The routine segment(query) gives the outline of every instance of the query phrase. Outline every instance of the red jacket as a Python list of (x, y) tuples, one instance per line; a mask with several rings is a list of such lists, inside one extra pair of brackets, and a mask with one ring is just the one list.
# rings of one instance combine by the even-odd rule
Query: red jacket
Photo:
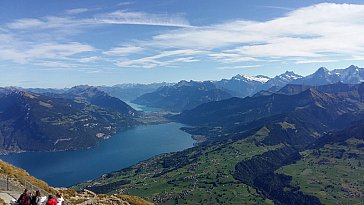
[(57, 203), (56, 199), (52, 198), (48, 200), (46, 204), (47, 205), (57, 205)]

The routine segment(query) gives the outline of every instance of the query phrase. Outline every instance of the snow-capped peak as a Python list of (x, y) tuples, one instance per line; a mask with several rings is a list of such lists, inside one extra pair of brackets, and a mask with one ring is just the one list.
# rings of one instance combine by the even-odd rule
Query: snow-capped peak
[(304, 77), (302, 76), (297, 74), (292, 71), (286, 71), (286, 72), (278, 76), (277, 77), (283, 80), (287, 81), (291, 81)]
[(266, 83), (269, 79), (270, 81), (270, 78), (266, 76), (262, 75), (253, 76), (247, 75), (238, 75), (232, 78), (240, 80), (252, 81), (256, 81), (262, 83)]

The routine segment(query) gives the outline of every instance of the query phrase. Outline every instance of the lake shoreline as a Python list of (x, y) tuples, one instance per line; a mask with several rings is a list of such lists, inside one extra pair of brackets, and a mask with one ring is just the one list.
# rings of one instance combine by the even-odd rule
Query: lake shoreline
[[(49, 151), (32, 152), (34, 151), (24, 152), (10, 153), (6, 155), (0, 155), (0, 159), (7, 162), (24, 169), (32, 175), (45, 181), (52, 186), (63, 187), (67, 187), (77, 183), (82, 182), (99, 177), (103, 174), (112, 172), (135, 165), (140, 162), (159, 155), (184, 150), (195, 146), (195, 141), (190, 134), (180, 129), (186, 125), (174, 122), (167, 123), (153, 125), (143, 124), (117, 133), (107, 140), (102, 140), (96, 146), (81, 150)], [(37, 161), (37, 163), (32, 162)]]

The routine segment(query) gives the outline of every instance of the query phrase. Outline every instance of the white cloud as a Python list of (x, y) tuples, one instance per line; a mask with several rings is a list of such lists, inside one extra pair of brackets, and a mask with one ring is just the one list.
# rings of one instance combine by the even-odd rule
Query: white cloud
[(106, 24), (122, 24), (145, 25), (168, 26), (177, 27), (191, 27), (188, 21), (184, 18), (180, 16), (176, 15), (157, 14), (153, 14), (141, 12), (132, 12), (120, 10), (110, 13), (97, 15), (95, 18), (97, 23)]
[(104, 60), (101, 58), (96, 56), (92, 56), (90, 57), (81, 58), (80, 57), (79, 62), (84, 63), (90, 63)]
[(42, 58), (59, 58), (66, 57), (81, 53), (86, 52), (94, 51), (95, 49), (91, 46), (86, 44), (82, 44), (77, 42), (69, 42), (71, 43), (59, 44), (46, 43), (44, 44), (39, 44), (26, 51), (25, 53), (29, 58), (33, 58), (38, 56)]
[(317, 63), (325, 63), (336, 62), (339, 60), (335, 60), (321, 59), (317, 59), (315, 60), (300, 60), (295, 62), (295, 64), (302, 64)]
[(73, 18), (69, 17), (68, 17), (46, 16), (48, 17), (39, 18), (41, 19), (31, 18), (19, 19), (7, 24), (7, 27), (14, 30), (28, 30), (35, 31), (33, 30), (52, 29), (64, 29), (78, 27), (83, 25), (87, 25), (91, 24), (91, 20), (89, 19), (77, 20)]
[(44, 22), (38, 19), (26, 18), (24, 19), (20, 19), (8, 24), (7, 26), (11, 29), (21, 29), (36, 28), (44, 25)]
[[(48, 16), (40, 18), (29, 18), (19, 19), (14, 21), (7, 24), (7, 27), (11, 29), (24, 30), (30, 30), (32, 31), (42, 29), (52, 29), (63, 30), (72, 28), (77, 30), (83, 27), (96, 26), (100, 26), (110, 24), (123, 24), (146, 25), (164, 26), (181, 27), (190, 27), (189, 23), (186, 19), (179, 15), (153, 14), (142, 12), (133, 12), (120, 10), (114, 12), (98, 14), (96, 16), (87, 18), (78, 18), (67, 16)], [(78, 12), (83, 12), (88, 11), (85, 9), (77, 9), (73, 10), (67, 10), (66, 13), (70, 14)]]
[[(221, 51), (221, 55), (211, 56), (215, 60), (220, 61), (224, 59), (224, 54), (227, 58), (232, 57), (229, 62), (234, 63), (233, 59), (255, 59), (283, 58), (286, 60), (292, 58), (301, 57), (309, 60), (313, 58), (327, 58), (331, 56), (350, 56), (359, 55), (364, 52), (364, 35), (364, 5), (344, 4), (323, 3), (299, 9), (289, 12), (284, 16), (272, 20), (259, 22), (238, 20), (222, 24), (174, 30), (166, 33), (154, 36), (153, 42), (148, 45), (164, 48), (204, 49)], [(227, 64), (230, 60), (225, 60)]]
[(251, 57), (241, 55), (237, 53), (226, 53), (223, 52), (219, 53), (212, 53), (207, 55), (209, 56), (216, 61), (224, 63), (237, 63), (241, 62), (256, 61), (256, 59)]
[(77, 54), (94, 51), (96, 49), (89, 45), (75, 42), (71, 42), (62, 44), (58, 43), (54, 43), (32, 44), (32, 45), (25, 43), (20, 47), (10, 47), (0, 46), (0, 59), (5, 60), (10, 60), (15, 62), (25, 64), (23, 63), (28, 63), (34, 60), (41, 59), (63, 59)]
[(134, 1), (124, 1), (126, 2), (121, 2), (116, 5), (118, 6), (124, 6), (131, 5), (135, 3)]
[(218, 67), (215, 69), (222, 70), (234, 70), (239, 69), (254, 68), (261, 67), (261, 65), (243, 65), (239, 66), (226, 66)]
[(172, 50), (168, 51), (164, 51), (156, 55), (146, 57), (137, 59), (124, 59), (116, 62), (115, 65), (119, 66), (120, 67), (134, 67), (149, 68), (172, 66), (177, 63), (189, 63), (199, 61), (199, 60), (194, 57), (194, 56), (205, 53), (205, 51), (193, 50)]
[(145, 50), (141, 47), (135, 46), (123, 46), (121, 47), (116, 47), (111, 49), (111, 50), (103, 52), (103, 53), (107, 55), (120, 56), (126, 56), (132, 54), (139, 53)]
[(364, 61), (364, 55), (356, 55), (351, 58), (346, 60), (362, 61)]
[(293, 8), (280, 6), (270, 6), (266, 5), (268, 6), (259, 6), (263, 8), (274, 9), (278, 9), (282, 10), (291, 11), (293, 10)]
[(90, 10), (86, 8), (77, 8), (75, 9), (70, 9), (65, 11), (66, 14), (73, 15), (87, 12), (88, 11)]
[(52, 69), (50, 70), (59, 69), (65, 69), (74, 68), (80, 66), (79, 64), (73, 64), (68, 62), (56, 61), (39, 61), (41, 62), (36, 62), (33, 64), (44, 67), (48, 68), (46, 70)]
[[(150, 68), (175, 65), (179, 63), (188, 63), (206, 59), (225, 64), (235, 64), (250, 62), (268, 62), (279, 61), (283, 63), (289, 61), (298, 64), (331, 62), (346, 59), (363, 59), (364, 43), (364, 5), (324, 3), (289, 11), (283, 16), (271, 20), (263, 21), (236, 20), (223, 23), (203, 26), (191, 26), (188, 20), (181, 15), (155, 14), (123, 10), (114, 11), (109, 13), (101, 13), (85, 18), (71, 15), (89, 11), (83, 8), (74, 9), (65, 11), (69, 16), (48, 16), (40, 18), (19, 19), (4, 25), (0, 25), (0, 59), (24, 63), (42, 59), (62, 59), (89, 52), (86, 56), (82, 55), (76, 62), (86, 64), (101, 60), (114, 63), (120, 67), (137, 67)], [(162, 33), (157, 34), (147, 39), (132, 39), (123, 41), (124, 45), (99, 50), (88, 44), (72, 41), (72, 36), (78, 34), (82, 35), (94, 27), (109, 26), (116, 26), (120, 24), (128, 24), (166, 26)], [(133, 54), (146, 57), (136, 58)], [(153, 55), (149, 52), (160, 52)], [(226, 68), (240, 68), (227, 66)]]

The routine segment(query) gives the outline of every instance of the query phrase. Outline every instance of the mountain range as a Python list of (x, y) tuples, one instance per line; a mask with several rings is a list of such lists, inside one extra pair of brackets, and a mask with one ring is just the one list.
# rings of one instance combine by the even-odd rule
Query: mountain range
[[(202, 104), (208, 101), (216, 101), (222, 99), (221, 97), (213, 97), (214, 94), (210, 93), (212, 96), (207, 93), (197, 92), (191, 92), (192, 89), (198, 90), (209, 82), (215, 86), (210, 85), (209, 89), (214, 89), (213, 93), (219, 92), (222, 93), (223, 91), (234, 97), (239, 97), (241, 98), (254, 95), (262, 91), (270, 92), (274, 92), (288, 84), (313, 85), (320, 85), (331, 84), (340, 82), (348, 84), (356, 84), (364, 82), (364, 69), (353, 65), (345, 69), (337, 69), (330, 71), (325, 68), (320, 68), (314, 73), (305, 77), (298, 75), (291, 71), (288, 71), (272, 78), (261, 75), (256, 76), (240, 75), (241, 74), (235, 76), (230, 79), (223, 79), (219, 81), (203, 81), (205, 82), (190, 81), (188, 85), (188, 89), (181, 89), (181, 85), (187, 86), (187, 81), (182, 81), (174, 85), (165, 86), (152, 92), (140, 96), (134, 100), (135, 103), (153, 107), (161, 108), (166, 110), (181, 111), (190, 109), (194, 106)], [(176, 96), (183, 96), (183, 100), (177, 100)], [(186, 102), (194, 102), (189, 106), (185, 106)]]
[[(141, 84), (122, 84), (111, 86), (97, 86), (98, 89), (113, 97), (118, 98), (123, 101), (132, 102), (146, 106), (160, 108), (168, 111), (179, 112), (190, 109), (206, 102), (219, 100), (231, 97), (242, 97), (252, 96), (258, 93), (261, 95), (265, 92), (268, 94), (276, 91), (288, 84), (313, 85), (319, 85), (332, 84), (340, 82), (348, 84), (356, 84), (364, 82), (364, 69), (353, 65), (343, 69), (337, 69), (330, 71), (326, 68), (322, 67), (312, 74), (304, 77), (291, 71), (287, 71), (272, 78), (262, 75), (252, 76), (239, 74), (229, 79), (224, 79), (217, 81), (187, 81), (183, 80), (178, 83), (163, 83)], [(68, 89), (53, 89), (30, 88), (26, 91), (42, 94), (47, 93), (58, 93), (56, 94), (66, 93)]]
[[(179, 152), (161, 155), (122, 170), (108, 174), (100, 178), (74, 186), (76, 190), (86, 188), (99, 193), (111, 193), (118, 192), (139, 195), (160, 204), (176, 203), (181, 204), (237, 204), (243, 202), (247, 204), (335, 204), (339, 198), (343, 204), (360, 203), (364, 186), (363, 180), (355, 184), (356, 178), (364, 173), (361, 164), (364, 158), (362, 130), (364, 115), (364, 83), (355, 85), (336, 83), (336, 84), (317, 86), (295, 85), (287, 85), (274, 94), (243, 98), (233, 98), (203, 104), (177, 115), (172, 118), (190, 126), (183, 129), (196, 137), (205, 139), (198, 146)], [(125, 182), (113, 187), (118, 180)], [(340, 175), (334, 171), (340, 169)]]
[(297, 79), (291, 82), (292, 84), (313, 85), (320, 85), (331, 84), (335, 83), (340, 82), (348, 84), (355, 84), (359, 83), (364, 82), (364, 69), (353, 65), (352, 65), (345, 69), (335, 69), (331, 71), (330, 71), (326, 68), (322, 67), (320, 68), (314, 73), (303, 78)]
[[(329, 71), (323, 67), (311, 75), (302, 78), (290, 71), (275, 77), (238, 75), (229, 80), (196, 82), (197, 81), (182, 81), (176, 84), (162, 86), (150, 93), (137, 97), (134, 102), (151, 106), (159, 106), (178, 113), (167, 115), (171, 120), (186, 124), (182, 129), (192, 135), (197, 141), (194, 147), (178, 152), (162, 154), (124, 169), (103, 175), (99, 178), (75, 185), (73, 189), (79, 191), (86, 189), (100, 194), (111, 193), (137, 195), (158, 204), (241, 204), (242, 200), (246, 204), (335, 204), (339, 201), (343, 204), (360, 204), (364, 195), (364, 182), (362, 178), (364, 174), (364, 141), (363, 137), (364, 97), (363, 69), (354, 66), (343, 69)], [(2, 152), (71, 150), (90, 147), (121, 129), (141, 124), (140, 118), (145, 117), (143, 113), (136, 111), (121, 100), (112, 96), (96, 87), (83, 85), (64, 90), (38, 89), (31, 90), (16, 88), (0, 88), (0, 139)], [(242, 98), (235, 95), (247, 95)]]
[(14, 88), (0, 88), (0, 132), (1, 150), (5, 152), (32, 151), (42, 151), (65, 150), (85, 148), (93, 146), (100, 140), (106, 138), (122, 128), (134, 126), (140, 123), (134, 119), (140, 114), (118, 98), (112, 97), (96, 88), (88, 86), (78, 86), (61, 93), (50, 93), (38, 94)]
[(232, 97), (229, 93), (223, 90), (217, 88), (213, 82), (207, 81), (202, 82), (190, 81), (181, 81), (175, 85), (169, 86), (164, 86), (151, 93), (148, 93), (141, 96), (132, 101), (137, 104), (145, 105), (151, 107), (163, 108), (170, 111), (179, 112), (179, 111), (191, 109), (201, 104), (212, 101), (216, 101)]
[(124, 101), (128, 101), (129, 102), (144, 94), (152, 92), (163, 86), (169, 86), (174, 84), (172, 83), (166, 83), (161, 83), (141, 84), (120, 84), (112, 86), (97, 86), (98, 89), (107, 93), (111, 96), (116, 97)]

